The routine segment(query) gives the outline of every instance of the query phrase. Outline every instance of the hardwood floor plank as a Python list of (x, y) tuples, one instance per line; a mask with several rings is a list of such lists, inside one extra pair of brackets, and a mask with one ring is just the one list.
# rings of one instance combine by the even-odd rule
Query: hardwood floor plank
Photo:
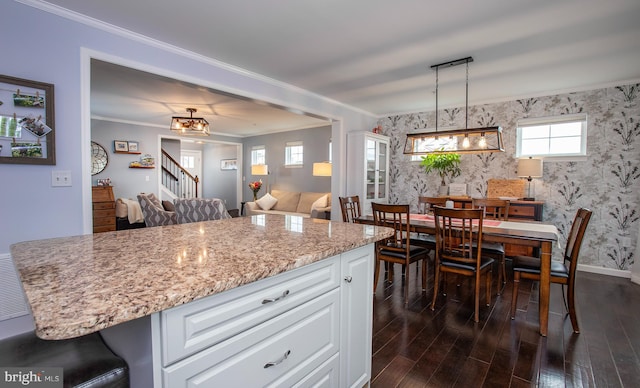
[[(635, 387), (640, 385), (640, 308), (640, 285), (630, 283), (628, 279), (579, 272), (577, 287), (577, 310), (581, 333), (574, 334), (562, 298), (562, 288), (552, 284), (551, 291), (548, 337), (539, 336), (538, 283), (527, 280), (521, 282), (515, 321), (510, 319), (511, 282), (504, 288), (501, 296), (496, 296), (497, 284), (494, 276), (492, 301), (490, 307), (484, 306), (484, 291), (481, 298), (480, 323), (473, 322), (473, 283), (463, 279), (460, 285), (452, 275), (446, 284), (447, 296), (438, 295), (435, 312), (430, 310), (433, 288), (422, 293), (416, 266), (410, 267), (410, 300), (407, 309), (403, 304), (403, 283), (400, 267), (396, 267), (394, 283), (380, 283), (374, 297), (374, 327), (372, 367), (372, 387), (441, 387), (445, 386), (486, 387)], [(433, 272), (430, 267), (428, 285), (433, 286)]]

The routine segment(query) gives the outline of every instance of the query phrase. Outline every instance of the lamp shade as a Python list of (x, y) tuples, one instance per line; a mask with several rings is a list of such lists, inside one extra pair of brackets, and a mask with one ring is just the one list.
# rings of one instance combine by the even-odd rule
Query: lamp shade
[(260, 176), (264, 176), (268, 175), (268, 165), (264, 164), (260, 164), (256, 165), (252, 165), (251, 168), (251, 174), (253, 175)]
[(534, 159), (530, 157), (525, 159), (518, 159), (517, 171), (518, 177), (535, 178), (542, 177), (543, 167), (543, 159)]
[(316, 162), (318, 163), (313, 163), (313, 173), (312, 171), (313, 176), (331, 176), (332, 174), (332, 164), (329, 162)]

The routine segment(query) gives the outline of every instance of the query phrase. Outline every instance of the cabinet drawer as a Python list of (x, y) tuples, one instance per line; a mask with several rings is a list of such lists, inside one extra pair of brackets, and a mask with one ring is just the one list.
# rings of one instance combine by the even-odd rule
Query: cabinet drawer
[(95, 210), (93, 213), (94, 223), (96, 219), (105, 218), (113, 218), (115, 224), (115, 211), (112, 209), (107, 209), (103, 210)]
[(533, 219), (535, 216), (535, 208), (532, 206), (510, 206), (509, 211), (509, 218), (529, 218)]
[(164, 311), (160, 314), (160, 329), (163, 340), (162, 357), (162, 365), (166, 366), (245, 331), (275, 316), (304, 303), (339, 286), (340, 263), (338, 255), (334, 257), (250, 284)]
[(93, 203), (93, 210), (100, 210), (111, 209), (115, 209), (115, 203), (113, 202), (101, 202), (97, 203)]
[[(239, 334), (228, 340), (173, 365), (163, 369), (163, 387), (255, 387), (270, 386), (277, 387), (292, 386), (303, 379), (339, 352), (339, 289), (334, 289), (325, 294)], [(266, 368), (267, 363), (276, 364)]]
[(113, 193), (112, 187), (109, 186), (105, 187), (98, 187), (94, 186), (92, 189), (92, 202), (115, 202), (115, 199)]
[(115, 227), (116, 222), (115, 218), (115, 214), (110, 217), (95, 217), (95, 215), (93, 221), (93, 225), (94, 227), (101, 226), (113, 226)]

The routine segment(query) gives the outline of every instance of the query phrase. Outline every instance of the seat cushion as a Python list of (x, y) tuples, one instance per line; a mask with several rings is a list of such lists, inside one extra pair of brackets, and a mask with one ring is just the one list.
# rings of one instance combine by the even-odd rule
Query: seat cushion
[(7, 367), (59, 367), (63, 368), (64, 387), (129, 387), (129, 375), (127, 363), (111, 351), (103, 341), (100, 335), (96, 333), (66, 340), (43, 340), (37, 337), (33, 332), (23, 334), (0, 340), (0, 365)]
[[(410, 245), (409, 250), (409, 254), (410, 258), (424, 254), (428, 253), (428, 250), (422, 247), (418, 246)], [(380, 252), (381, 254), (401, 259), (405, 259), (405, 253), (393, 250), (388, 250), (383, 248)], [(403, 248), (405, 247), (403, 244)]]
[[(540, 274), (540, 259), (532, 257), (526, 256), (513, 256), (513, 270), (516, 271), (529, 273), (534, 274)], [(562, 262), (555, 261), (551, 261), (551, 277), (560, 277), (569, 278), (569, 270), (566, 265)]]
[[(441, 265), (444, 266), (454, 268), (462, 269), (470, 271), (475, 271), (476, 266), (473, 264), (468, 264), (451, 260), (445, 260), (447, 259), (441, 261)], [(488, 266), (492, 265), (495, 259), (482, 257), (480, 268), (481, 270)]]

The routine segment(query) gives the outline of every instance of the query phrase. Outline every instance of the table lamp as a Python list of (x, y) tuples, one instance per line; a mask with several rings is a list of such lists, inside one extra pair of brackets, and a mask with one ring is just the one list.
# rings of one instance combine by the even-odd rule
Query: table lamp
[(517, 169), (518, 177), (526, 178), (528, 182), (528, 196), (522, 199), (526, 201), (531, 201), (535, 200), (531, 194), (531, 182), (533, 178), (537, 178), (542, 177), (543, 167), (543, 163), (542, 159), (534, 159), (531, 157), (523, 159), (519, 159), (518, 162)]

